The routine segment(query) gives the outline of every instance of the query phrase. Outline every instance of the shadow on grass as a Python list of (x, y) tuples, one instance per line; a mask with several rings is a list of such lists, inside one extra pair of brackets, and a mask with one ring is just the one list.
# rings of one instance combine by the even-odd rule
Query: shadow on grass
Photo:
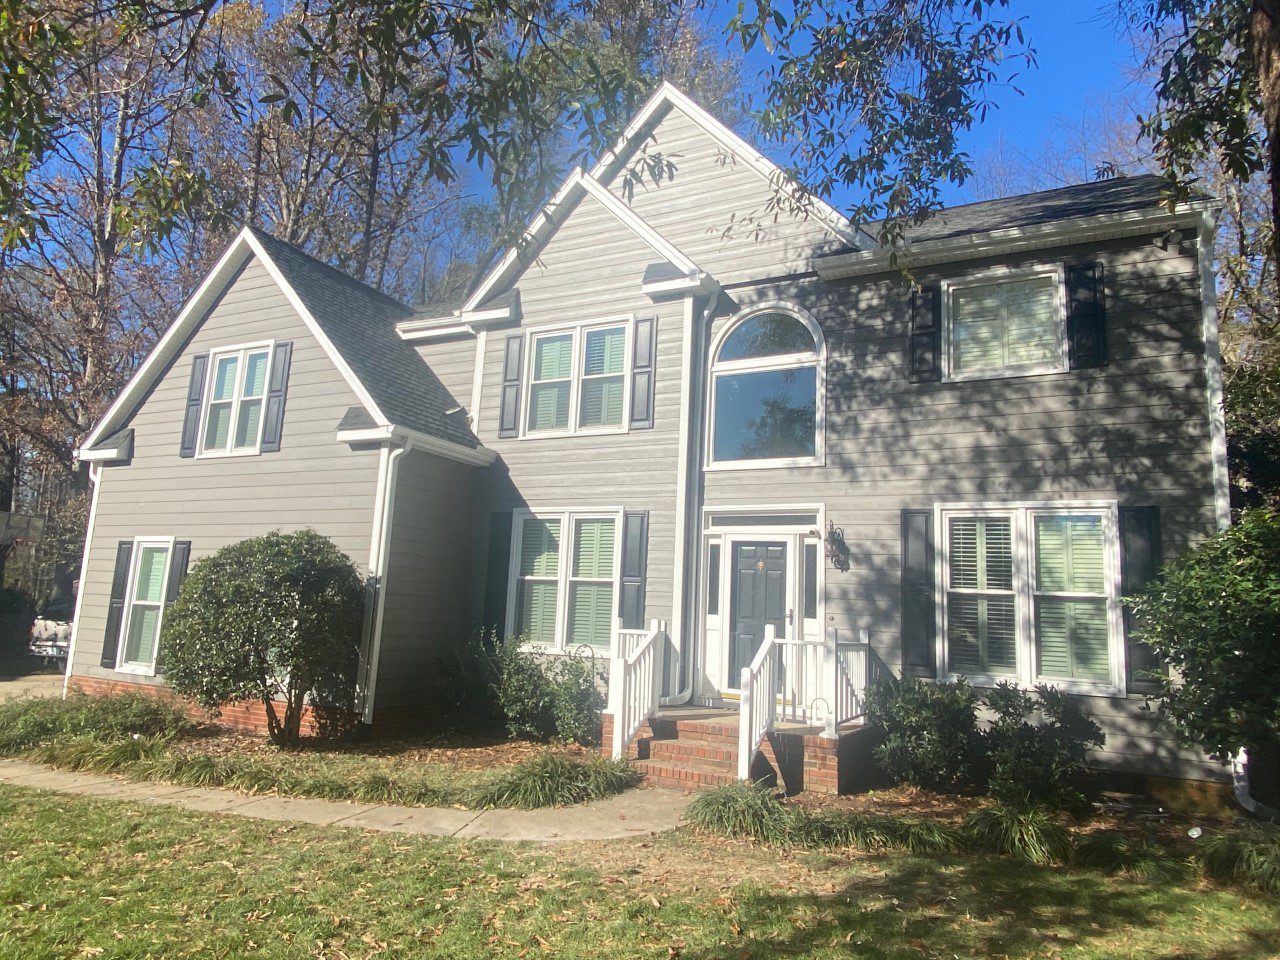
[[(1081, 870), (1043, 869), (1000, 859), (886, 857), (866, 864), (884, 867), (884, 876), (863, 876), (828, 894), (756, 890), (742, 893), (734, 921), (738, 928), (756, 932), (753, 938), (735, 941), (728, 949), (684, 951), (681, 960), (720, 960), (727, 956), (743, 959), (807, 956), (837, 946), (857, 957), (981, 956), (1026, 957), (1069, 952), (1071, 956), (1104, 958), (1119, 953), (1158, 958), (1195, 956), (1201, 960), (1264, 960), (1275, 957), (1280, 938), (1280, 901), (1245, 893), (1216, 894), (1217, 921), (1209, 909), (1213, 893), (1188, 884), (1159, 886)], [(1255, 909), (1248, 923), (1242, 912), (1247, 904)], [(1215, 933), (1230, 943), (1219, 947)]]

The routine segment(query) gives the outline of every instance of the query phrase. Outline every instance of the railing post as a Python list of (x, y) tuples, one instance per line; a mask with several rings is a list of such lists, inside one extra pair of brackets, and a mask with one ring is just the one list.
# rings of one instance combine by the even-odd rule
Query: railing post
[(625, 745), (625, 726), (629, 724), (625, 707), (625, 661), (623, 657), (614, 655), (610, 662), (609, 687), (609, 708), (612, 715), (612, 723), (611, 736), (612, 740), (611, 755), (613, 759), (621, 759)]
[(863, 666), (861, 680), (861, 689), (858, 694), (859, 698), (859, 711), (863, 710), (872, 680), (872, 652), (870, 642), (870, 633), (868, 627), (864, 626), (859, 628), (859, 638), (863, 653)]
[(740, 682), (740, 706), (739, 729), (738, 780), (749, 780), (754, 751), (751, 714), (752, 714), (752, 679), (750, 669), (745, 667), (741, 669)]

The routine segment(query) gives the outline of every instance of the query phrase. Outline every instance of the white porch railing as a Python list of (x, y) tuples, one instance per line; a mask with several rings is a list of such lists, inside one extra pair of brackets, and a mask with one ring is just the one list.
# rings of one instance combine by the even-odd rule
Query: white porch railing
[(664, 621), (652, 620), (648, 631), (616, 630), (616, 643), (610, 665), (609, 708), (612, 715), (612, 733), (611, 756), (616, 759), (621, 758), (627, 746), (650, 716), (656, 712), (660, 696), (662, 653), (661, 642), (666, 633)]
[(868, 628), (860, 628), (858, 641), (840, 641), (836, 629), (828, 629), (824, 652), (827, 664), (826, 675), (830, 681), (830, 706), (826, 714), (824, 735), (835, 738), (839, 725), (862, 716), (865, 711), (866, 695), (870, 686), (872, 657)]
[(779, 644), (772, 624), (765, 627), (764, 639), (750, 665), (741, 670), (738, 766), (738, 779), (749, 780), (751, 767), (761, 743), (773, 727), (778, 707), (778, 682)]

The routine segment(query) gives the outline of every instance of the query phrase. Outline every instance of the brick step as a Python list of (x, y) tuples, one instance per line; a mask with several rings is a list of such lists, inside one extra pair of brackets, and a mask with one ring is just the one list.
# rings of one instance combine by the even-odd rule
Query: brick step
[(736, 765), (738, 753), (737, 743), (730, 745), (718, 742), (682, 739), (674, 740), (653, 740), (649, 742), (649, 759), (666, 761), (678, 766), (690, 761), (705, 760), (728, 766)]
[(659, 761), (647, 760), (634, 761), (634, 766), (644, 774), (647, 782), (654, 785), (685, 789), (719, 786), (736, 782), (736, 769), (717, 765), (683, 764), (676, 766)]
[(710, 721), (692, 720), (670, 720), (656, 717), (651, 720), (649, 725), (655, 739), (669, 740), (673, 739), (724, 742), (738, 744), (738, 725)]

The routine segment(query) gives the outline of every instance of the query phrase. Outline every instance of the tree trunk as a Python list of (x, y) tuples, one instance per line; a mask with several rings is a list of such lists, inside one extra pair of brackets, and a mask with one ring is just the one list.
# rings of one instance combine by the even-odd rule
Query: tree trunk
[(1280, 2), (1276, 0), (1255, 0), (1251, 20), (1251, 47), (1257, 71), (1266, 137), (1267, 162), (1271, 191), (1271, 209), (1273, 225), (1273, 255), (1280, 263)]

